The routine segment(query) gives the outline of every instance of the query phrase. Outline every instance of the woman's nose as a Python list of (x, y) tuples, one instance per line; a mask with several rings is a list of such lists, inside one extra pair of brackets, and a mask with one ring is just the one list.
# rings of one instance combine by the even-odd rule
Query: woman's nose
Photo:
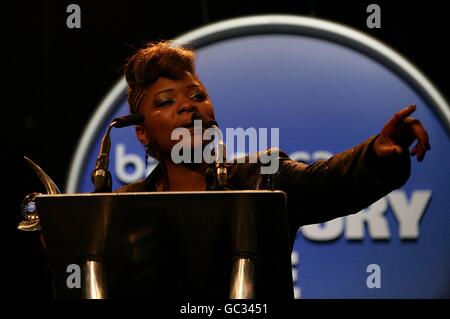
[(198, 111), (198, 110), (197, 106), (193, 105), (195, 104), (191, 102), (193, 101), (188, 100), (181, 102), (177, 110), (177, 114), (180, 114), (184, 112), (191, 112)]

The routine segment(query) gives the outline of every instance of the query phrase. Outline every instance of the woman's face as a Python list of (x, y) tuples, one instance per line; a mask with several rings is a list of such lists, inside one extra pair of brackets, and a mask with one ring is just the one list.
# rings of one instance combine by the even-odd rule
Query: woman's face
[[(145, 121), (143, 125), (136, 125), (136, 134), (141, 143), (145, 144), (152, 140), (157, 143), (160, 152), (164, 154), (170, 154), (172, 147), (179, 141), (175, 140), (171, 140), (172, 131), (177, 128), (187, 126), (191, 121), (193, 112), (197, 111), (209, 117), (214, 119), (214, 113), (213, 106), (206, 90), (197, 78), (187, 71), (186, 76), (179, 80), (171, 80), (167, 78), (161, 77), (152, 85), (146, 89), (146, 93), (140, 107), (140, 111), (145, 117)], [(193, 129), (189, 130), (193, 133)]]

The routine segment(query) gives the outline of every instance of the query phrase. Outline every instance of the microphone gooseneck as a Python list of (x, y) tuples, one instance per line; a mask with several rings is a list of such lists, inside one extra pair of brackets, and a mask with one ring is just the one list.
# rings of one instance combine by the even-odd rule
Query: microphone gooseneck
[(136, 125), (142, 123), (144, 120), (144, 115), (140, 113), (136, 113), (138, 114), (133, 114), (125, 116), (117, 117), (111, 122), (116, 124), (112, 125), (117, 128), (128, 127), (126, 126)]
[(109, 163), (109, 156), (110, 152), (111, 144), (110, 132), (113, 127), (120, 128), (139, 124), (144, 121), (144, 116), (141, 114), (131, 114), (133, 115), (124, 116), (115, 118), (108, 127), (106, 132), (102, 140), (98, 157), (97, 158), (96, 165), (95, 169), (91, 172), (91, 177), (94, 188), (94, 193), (105, 192), (112, 192), (112, 185), (111, 174), (108, 169)]
[(192, 123), (195, 120), (201, 120), (203, 128), (207, 129), (212, 127), (216, 132), (215, 136), (218, 138), (216, 144), (215, 155), (214, 168), (215, 182), (214, 189), (221, 190), (227, 189), (228, 180), (228, 176), (227, 169), (225, 164), (226, 160), (226, 147), (223, 141), (221, 132), (216, 121), (197, 111), (192, 114)]

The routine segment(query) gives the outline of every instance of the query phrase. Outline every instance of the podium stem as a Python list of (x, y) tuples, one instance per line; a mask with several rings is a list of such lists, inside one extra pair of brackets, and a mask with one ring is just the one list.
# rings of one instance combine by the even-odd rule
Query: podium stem
[(85, 260), (83, 264), (84, 281), (84, 285), (82, 286), (83, 292), (83, 299), (104, 299), (108, 298), (107, 290), (106, 271), (104, 264), (102, 262), (94, 260)]
[(255, 265), (253, 260), (249, 258), (237, 258), (233, 263), (231, 271), (231, 278), (230, 299), (251, 299), (255, 298), (255, 287), (254, 283), (255, 271)]

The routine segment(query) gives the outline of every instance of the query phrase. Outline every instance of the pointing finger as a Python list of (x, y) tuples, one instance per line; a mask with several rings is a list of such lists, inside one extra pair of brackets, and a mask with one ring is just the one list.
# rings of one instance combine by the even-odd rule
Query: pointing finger
[(394, 124), (397, 124), (401, 122), (414, 112), (416, 109), (416, 105), (411, 105), (407, 107), (394, 114), (395, 115), (391, 118), (390, 122)]

